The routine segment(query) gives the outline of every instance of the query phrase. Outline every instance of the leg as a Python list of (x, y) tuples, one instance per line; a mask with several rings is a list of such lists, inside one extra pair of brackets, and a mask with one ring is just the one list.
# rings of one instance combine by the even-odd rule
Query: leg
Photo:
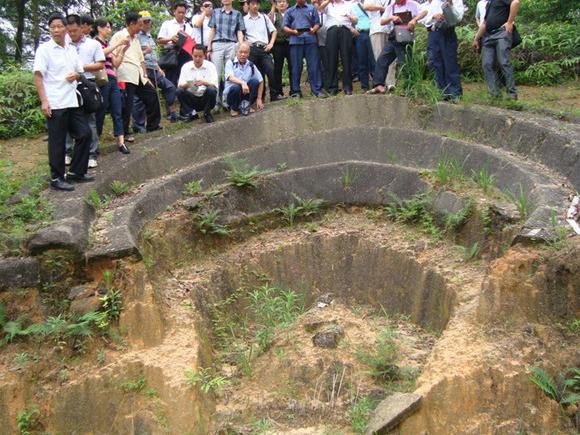
[(177, 97), (180, 103), (180, 115), (184, 117), (191, 115), (194, 108), (194, 95), (187, 90), (181, 88), (177, 90)]
[(427, 59), (428, 65), (434, 74), (437, 87), (443, 94), (447, 93), (448, 84), (445, 79), (446, 74), (444, 62), (443, 45), (443, 38), (444, 40), (443, 30), (434, 31), (428, 32), (427, 51)]
[(300, 80), (302, 72), (302, 61), (304, 57), (305, 52), (304, 45), (290, 45), (290, 54), (292, 71), (291, 90), (291, 95), (301, 94), (300, 85)]
[(317, 43), (311, 43), (304, 46), (307, 64), (308, 76), (312, 94), (317, 95), (321, 94), (322, 88), (322, 80), (320, 68), (320, 61), (318, 48)]
[(103, 107), (97, 112), (96, 119), (96, 125), (97, 133), (99, 137), (102, 135), (104, 121), (106, 114), (109, 109), (110, 105), (109, 101), (110, 97), (110, 91), (111, 83), (108, 81), (104, 86), (100, 88), (100, 90), (103, 100)]
[(353, 70), (352, 66), (353, 56), (353, 42), (352, 33), (347, 29), (343, 27), (340, 27), (337, 35), (339, 44), (339, 49), (343, 72), (342, 81), (343, 89), (345, 93), (352, 93), (352, 84)]
[[(290, 46), (287, 42), (284, 47), (284, 58), (286, 59), (289, 78), (289, 83), (291, 84), (292, 83), (293, 73), (292, 63), (290, 53)], [(283, 83), (281, 80), (281, 90), (283, 87)]]
[(250, 90), (248, 94), (243, 96), (242, 99), (247, 99), (250, 103), (250, 105), (254, 105), (257, 99), (258, 93), (259, 83), (260, 83), (257, 79), (253, 78), (247, 82), (247, 84)]
[(396, 52), (394, 46), (389, 40), (382, 51), (377, 60), (374, 74), (373, 79), (373, 83), (374, 87), (380, 86), (384, 86), (385, 82), (386, 75), (390, 65), (396, 58)]
[(136, 96), (134, 96), (133, 104), (132, 117), (133, 120), (132, 127), (134, 131), (142, 132), (145, 131), (146, 115), (145, 106), (141, 99)]
[(326, 46), (318, 46), (320, 61), (321, 68), (320, 66), (321, 73), (322, 85), (323, 89), (328, 92), (329, 91), (328, 70), (328, 59), (327, 50)]
[(56, 110), (52, 110), (52, 116), (47, 119), (48, 141), (48, 155), (51, 174), (51, 180), (64, 179), (65, 171), (65, 144), (68, 126), (68, 109), (58, 109)]
[(121, 90), (118, 85), (116, 78), (109, 77), (109, 83), (110, 87), (109, 92), (109, 109), (113, 122), (114, 136), (118, 138), (119, 143), (124, 143), (123, 115), (123, 96)]
[(68, 129), (70, 133), (75, 139), (75, 150), (69, 171), (77, 175), (83, 175), (87, 173), (91, 143), (92, 133), (87, 121), (87, 117), (79, 107), (74, 109), (69, 109), (70, 113), (68, 119)]
[(137, 86), (134, 84), (126, 82), (125, 87), (125, 102), (123, 110), (123, 123), (124, 135), (127, 136), (129, 135), (129, 127), (133, 106), (133, 100), (136, 93)]
[(504, 31), (498, 39), (496, 46), (496, 57), (499, 68), (505, 81), (505, 85), (509, 96), (517, 98), (517, 93), (513, 69), (509, 59), (509, 55), (512, 44), (512, 35)]
[(235, 84), (229, 88), (226, 98), (228, 107), (233, 111), (238, 112), (240, 107), (240, 103), (242, 99), (242, 90), (241, 85)]
[(481, 49), (482, 66), (489, 94), (493, 97), (499, 97), (500, 93), (495, 65), (496, 59), (496, 50), (494, 41), (483, 41)]
[(100, 153), (98, 147), (99, 143), (96, 126), (96, 113), (91, 113), (87, 117), (88, 124), (91, 130), (92, 135), (90, 147), (90, 157), (94, 157)]
[(338, 91), (338, 66), (339, 44), (340, 44), (339, 37), (339, 29), (336, 25), (328, 29), (327, 34), (326, 44), (328, 68), (327, 74), (329, 86), (329, 92), (335, 95)]
[(358, 64), (358, 74), (361, 87), (364, 90), (368, 89), (369, 85), (369, 60), (367, 56), (367, 43), (368, 33), (362, 31), (355, 39), (355, 46), (357, 54)]
[(207, 115), (211, 114), (212, 109), (216, 106), (217, 99), (217, 95), (218, 91), (216, 87), (211, 86), (206, 88), (206, 90), (202, 98), (204, 99), (204, 105), (199, 109), (203, 111), (206, 116)]
[(443, 49), (443, 55), (445, 74), (445, 81), (447, 85), (447, 93), (453, 98), (458, 98), (462, 95), (461, 78), (460, 69), (457, 58), (457, 51), (458, 45), (456, 33), (454, 28), (444, 30)]
[(151, 84), (145, 84), (141, 83), (136, 89), (136, 93), (143, 102), (145, 106), (147, 115), (147, 125), (146, 127), (147, 131), (153, 131), (158, 129), (159, 127), (161, 117), (160, 112), (159, 102), (156, 91)]

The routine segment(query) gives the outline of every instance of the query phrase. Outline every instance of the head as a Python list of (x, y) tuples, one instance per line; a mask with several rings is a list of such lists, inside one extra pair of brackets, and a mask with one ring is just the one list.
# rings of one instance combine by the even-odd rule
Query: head
[(184, 2), (180, 1), (175, 3), (172, 9), (172, 14), (178, 23), (183, 23), (185, 19), (185, 15), (187, 10), (187, 4)]
[(193, 49), (192, 53), (192, 57), (194, 64), (197, 68), (201, 67), (206, 56), (206, 47), (200, 44), (197, 44)]
[(65, 19), (60, 13), (54, 13), (49, 16), (48, 21), (48, 25), (51, 36), (56, 43), (64, 43), (64, 37), (66, 33), (66, 24)]
[(213, 12), (213, 3), (210, 1), (204, 1), (202, 4), (200, 12), (205, 15), (210, 17)]
[(288, 8), (288, 0), (277, 0), (276, 3), (276, 9), (280, 12), (285, 12)]
[(132, 37), (141, 30), (143, 24), (141, 16), (136, 12), (131, 11), (126, 14), (125, 21), (126, 27), (130, 36)]
[(240, 0), (240, 3), (242, 7), (243, 13), (247, 14), (250, 10), (249, 4), (248, 0)]
[(250, 52), (250, 44), (247, 42), (242, 42), (239, 46), (236, 54), (238, 61), (242, 64), (244, 64), (247, 60), (249, 56)]
[(80, 17), (81, 23), (81, 30), (84, 35), (88, 36), (91, 32), (93, 28), (95, 20), (89, 15), (83, 15)]
[(222, 5), (225, 7), (231, 7), (232, 5), (232, 0), (221, 0)]
[(94, 27), (97, 35), (101, 40), (106, 41), (109, 39), (112, 31), (112, 22), (105, 18), (96, 18)]
[(144, 10), (139, 12), (140, 17), (141, 16), (143, 24), (142, 30), (147, 33), (150, 32), (152, 24), (152, 17), (149, 11)]
[(247, 2), (248, 6), (248, 12), (254, 15), (259, 13), (260, 5), (260, 0), (249, 0), (249, 2)]
[(306, 4), (306, 0), (296, 0), (296, 5), (303, 6)]
[(84, 35), (81, 28), (81, 20), (79, 15), (71, 14), (66, 17), (66, 24), (67, 32), (74, 43), (79, 42)]

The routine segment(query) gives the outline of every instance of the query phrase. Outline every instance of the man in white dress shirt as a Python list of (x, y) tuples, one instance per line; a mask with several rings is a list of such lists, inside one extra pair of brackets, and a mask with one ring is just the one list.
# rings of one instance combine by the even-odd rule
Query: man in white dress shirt
[(180, 48), (184, 38), (193, 34), (193, 29), (191, 25), (185, 21), (185, 17), (188, 6), (184, 1), (178, 1), (173, 6), (172, 11), (173, 19), (164, 21), (159, 31), (157, 41), (165, 49), (174, 49), (178, 51), (177, 56), (177, 67), (173, 68), (166, 68), (164, 71), (168, 79), (177, 87), (177, 82), (182, 66), (187, 62), (191, 60), (191, 55)]
[[(86, 175), (88, 164), (91, 136), (91, 132), (83, 112), (78, 103), (76, 92), (77, 80), (83, 71), (82, 63), (75, 48), (65, 43), (66, 30), (64, 17), (57, 15), (50, 15), (48, 23), (51, 39), (39, 47), (36, 53), (33, 67), (35, 84), (41, 103), (41, 110), (47, 119), (48, 137), (48, 152), (51, 175), (51, 187), (58, 190), (71, 191), (75, 188), (69, 181), (93, 181), (94, 177)], [(70, 172), (65, 176), (65, 144), (67, 131), (77, 140), (75, 152), (71, 163)]]
[(216, 68), (214, 64), (205, 59), (206, 55), (206, 49), (203, 45), (199, 44), (194, 47), (192, 54), (192, 60), (183, 66), (179, 78), (177, 96), (180, 102), (182, 119), (186, 122), (188, 122), (198, 118), (197, 111), (203, 111), (205, 122), (210, 123), (215, 122), (211, 112), (216, 105), (219, 82)]

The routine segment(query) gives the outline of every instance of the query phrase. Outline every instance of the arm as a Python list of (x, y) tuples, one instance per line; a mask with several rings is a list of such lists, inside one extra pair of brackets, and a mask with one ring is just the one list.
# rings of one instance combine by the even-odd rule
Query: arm
[(207, 56), (206, 56), (208, 60), (211, 59), (212, 46), (212, 42), (215, 35), (215, 29), (214, 27), (210, 27), (210, 28), (207, 39)]
[(385, 7), (378, 5), (371, 4), (368, 0), (364, 2), (363, 9), (367, 11), (377, 11), (384, 12), (385, 8)]
[(51, 110), (50, 105), (47, 98), (43, 82), (43, 77), (41, 71), (34, 71), (34, 79), (35, 85), (39, 98), (41, 102), (41, 109), (44, 115), (49, 118), (51, 117)]
[(237, 36), (238, 42), (239, 43), (241, 44), (244, 40), (244, 34), (242, 30), (238, 30), (237, 32)]
[(200, 28), (203, 26), (203, 23), (205, 15), (201, 13), (193, 17), (192, 23), (193, 27)]
[(323, 12), (326, 8), (331, 2), (331, 0), (325, 0), (321, 3), (320, 3), (318, 8), (317, 8), (319, 12)]
[(104, 61), (102, 62), (97, 62), (83, 65), (83, 67), (84, 71), (91, 72), (98, 71), (104, 68)]
[(479, 50), (480, 46), (480, 41), (482, 37), (486, 30), (486, 24), (484, 20), (479, 27), (477, 32), (472, 43), (472, 47), (476, 50)]
[(271, 9), (267, 15), (273, 23), (275, 20), (275, 11), (276, 13), (275, 3), (272, 3)]
[(264, 84), (263, 80), (259, 82), (259, 85), (257, 93), (256, 106), (257, 109), (260, 110), (264, 108), (264, 105), (262, 99), (263, 90)]
[(519, 9), (519, 0), (512, 0), (511, 4), (510, 5), (510, 11), (509, 16), (507, 21), (504, 25), (506, 30), (508, 33), (512, 33), (515, 20), (517, 16)]

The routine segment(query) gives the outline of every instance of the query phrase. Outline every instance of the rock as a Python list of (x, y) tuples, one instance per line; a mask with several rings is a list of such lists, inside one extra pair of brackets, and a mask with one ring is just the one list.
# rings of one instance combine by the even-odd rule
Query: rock
[(90, 297), (79, 299), (74, 300), (71, 304), (70, 308), (70, 312), (82, 315), (93, 311), (97, 311), (101, 308), (102, 302), (99, 297), (94, 296)]
[(28, 258), (6, 258), (0, 260), (0, 289), (23, 287), (29, 287), (36, 286), (39, 282), (39, 272), (40, 270), (38, 261), (36, 259)]
[(84, 285), (80, 285), (72, 288), (70, 290), (67, 298), (70, 300), (74, 300), (86, 298), (94, 295), (94, 289), (88, 287)]
[(371, 416), (366, 430), (364, 435), (385, 434), (389, 431), (397, 426), (407, 417), (419, 409), (421, 399), (420, 395), (412, 393), (394, 393), (382, 401), (375, 410)]
[(468, 204), (468, 200), (460, 197), (449, 191), (441, 190), (436, 195), (429, 207), (433, 213), (436, 221), (439, 225), (445, 225), (448, 215), (456, 214), (465, 209)]
[(25, 197), (30, 195), (32, 190), (30, 186), (22, 186), (19, 191), (15, 193), (6, 201), (6, 205), (12, 206), (21, 203)]
[(531, 325), (527, 324), (529, 325), (524, 325), (522, 328), (522, 332), (529, 335), (534, 335), (535, 333), (535, 328)]
[(490, 215), (492, 219), (492, 225), (496, 226), (500, 228), (507, 224), (512, 224), (520, 220), (521, 217), (515, 205), (510, 203), (497, 203), (490, 206), (489, 209)]
[(305, 330), (309, 333), (313, 333), (317, 331), (321, 328), (325, 326), (331, 327), (330, 326), (336, 325), (336, 321), (332, 320), (333, 321), (324, 320), (315, 318), (315, 319), (305, 321), (304, 325), (303, 325)]
[(344, 337), (344, 330), (341, 326), (335, 325), (315, 334), (312, 340), (314, 345), (318, 347), (325, 348), (336, 348), (340, 340), (340, 339)]
[(334, 293), (329, 292), (323, 294), (318, 297), (316, 302), (318, 303), (322, 303), (328, 305), (333, 301), (335, 296)]
[(202, 196), (196, 196), (198, 197), (194, 197), (186, 199), (182, 202), (184, 208), (189, 211), (194, 211), (199, 208), (201, 202), (203, 201), (204, 197)]

